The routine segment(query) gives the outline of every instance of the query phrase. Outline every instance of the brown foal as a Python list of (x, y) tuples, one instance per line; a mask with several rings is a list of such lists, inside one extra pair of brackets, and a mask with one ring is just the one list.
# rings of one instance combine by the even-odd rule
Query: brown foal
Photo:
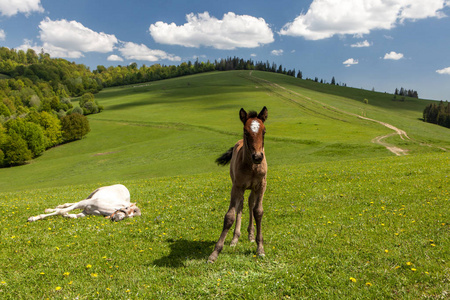
[(250, 218), (248, 228), (248, 237), (251, 242), (255, 241), (254, 233), (253, 216), (255, 219), (257, 232), (256, 236), (257, 252), (258, 256), (264, 256), (263, 238), (261, 228), (261, 224), (263, 213), (263, 208), (262, 203), (266, 185), (267, 162), (264, 153), (264, 142), (265, 128), (264, 123), (268, 116), (268, 111), (265, 106), (258, 115), (254, 110), (248, 113), (242, 108), (239, 113), (240, 118), (244, 125), (244, 134), (243, 139), (239, 140), (236, 144), (215, 161), (221, 165), (225, 165), (230, 161), (230, 175), (232, 182), (231, 198), (229, 208), (224, 219), (223, 230), (215, 246), (214, 250), (208, 259), (208, 262), (215, 262), (224, 245), (225, 237), (236, 219), (234, 235), (230, 245), (235, 247), (240, 236), (242, 210), (245, 190), (251, 190), (248, 200)]

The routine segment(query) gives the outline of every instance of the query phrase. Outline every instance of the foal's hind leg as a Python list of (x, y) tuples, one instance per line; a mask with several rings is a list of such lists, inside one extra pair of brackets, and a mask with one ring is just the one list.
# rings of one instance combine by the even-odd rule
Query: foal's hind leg
[(224, 218), (223, 230), (215, 246), (214, 250), (208, 259), (208, 262), (213, 263), (217, 258), (219, 254), (223, 248), (225, 239), (229, 230), (233, 224), (236, 218), (236, 214), (239, 203), (243, 202), (244, 189), (237, 188), (233, 185), (231, 194), (231, 198), (229, 208)]
[(260, 187), (254, 192), (257, 196), (253, 212), (256, 223), (257, 235), (256, 234), (257, 251), (257, 255), (261, 256), (265, 256), (265, 254), (263, 244), (262, 226), (263, 208), (262, 201), (263, 203), (263, 198), (266, 187), (266, 182), (265, 177)]
[(57, 210), (66, 208), (74, 205), (76, 203), (64, 203), (66, 204), (59, 205), (54, 209), (45, 209), (46, 214), (47, 213), (56, 212)]

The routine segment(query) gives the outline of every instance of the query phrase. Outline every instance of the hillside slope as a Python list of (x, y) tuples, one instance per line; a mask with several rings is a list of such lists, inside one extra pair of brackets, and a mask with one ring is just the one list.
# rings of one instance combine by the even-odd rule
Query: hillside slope
[[(314, 83), (274, 73), (241, 71), (207, 73), (138, 85), (105, 89), (96, 96), (105, 109), (101, 114), (89, 116), (92, 131), (82, 141), (53, 148), (30, 164), (19, 167), (0, 170), (0, 187), (3, 191), (91, 183), (100, 184), (128, 180), (225, 171), (214, 164), (214, 159), (241, 138), (242, 126), (238, 117), (238, 109), (258, 110), (265, 106), (269, 108), (269, 118), (267, 122), (266, 151), (270, 166), (278, 166), (323, 161), (330, 161), (395, 156), (386, 146), (395, 147), (410, 155), (437, 151), (441, 152), (450, 150), (450, 136), (447, 129), (420, 121), (421, 109), (428, 103), (423, 100), (413, 99), (402, 102), (394, 102), (391, 95), (364, 91), (364, 97), (369, 99), (369, 105), (359, 98), (359, 90), (340, 87), (340, 96), (318, 92), (320, 86), (315, 86), (313, 90), (304, 87)], [(406, 135), (395, 134), (392, 126), (404, 131)], [(323, 85), (325, 91), (331, 87)], [(386, 127), (382, 122), (392, 125)]]

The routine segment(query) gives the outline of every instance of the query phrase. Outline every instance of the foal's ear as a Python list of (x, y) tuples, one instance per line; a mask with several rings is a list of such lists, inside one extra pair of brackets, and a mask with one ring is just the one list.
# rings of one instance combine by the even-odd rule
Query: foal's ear
[(244, 124), (244, 126), (247, 120), (247, 113), (242, 107), (239, 113), (240, 117), (240, 119)]
[(258, 114), (257, 118), (261, 120), (263, 123), (267, 120), (268, 116), (268, 111), (265, 105), (259, 114)]

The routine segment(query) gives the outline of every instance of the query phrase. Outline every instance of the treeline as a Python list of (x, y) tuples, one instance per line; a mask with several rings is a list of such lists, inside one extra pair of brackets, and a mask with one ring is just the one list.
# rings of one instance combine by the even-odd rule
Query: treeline
[(400, 90), (397, 88), (395, 90), (394, 95), (405, 96), (416, 98), (418, 98), (418, 92), (414, 90), (408, 90), (401, 87)]
[[(44, 150), (59, 144), (82, 138), (89, 130), (88, 120), (83, 114), (99, 112), (102, 108), (95, 100), (92, 95), (104, 87), (87, 67), (69, 62), (63, 59), (51, 59), (49, 55), (44, 53), (37, 54), (31, 49), (18, 51), (2, 47), (0, 53), (0, 167), (19, 165), (42, 154)], [(70, 97), (80, 96), (86, 100), (81, 107), (73, 108)]]
[[(102, 82), (103, 87), (108, 87), (141, 83), (172, 78), (201, 73), (215, 71), (248, 70), (253, 70), (277, 73), (299, 78), (303, 80), (303, 75), (302, 71), (293, 69), (287, 69), (281, 65), (273, 63), (259, 61), (247, 60), (236, 57), (228, 57), (228, 58), (214, 61), (200, 62), (197, 60), (194, 62), (184, 62), (177, 66), (168, 66), (157, 64), (150, 66), (142, 65), (140, 68), (135, 62), (127, 66), (105, 67), (100, 65), (93, 71), (98, 81)], [(335, 77), (332, 77), (330, 84), (321, 78), (320, 82), (317, 77), (314, 79), (307, 78), (305, 79), (326, 84), (348, 86), (344, 83), (340, 84), (336, 82)]]
[(423, 119), (426, 123), (427, 122), (443, 126), (449, 128), (450, 128), (450, 103), (446, 101), (446, 102), (441, 101), (438, 105), (434, 103), (427, 105), (423, 112)]
[[(254, 70), (265, 71), (284, 74), (290, 76), (296, 76), (296, 69), (288, 70), (281, 65), (277, 66), (276, 64), (267, 62), (255, 62), (252, 60), (246, 60), (236, 57), (230, 57), (228, 58), (214, 61), (200, 62), (197, 60), (194, 62), (184, 62), (177, 66), (172, 65), (168, 66), (157, 64), (150, 66), (142, 65), (140, 68), (135, 62), (127, 66), (106, 67), (99, 65), (93, 72), (95, 78), (103, 84), (103, 87), (107, 87), (134, 84), (172, 78), (189, 75), (207, 72), (216, 71), (245, 70)], [(296, 77), (302, 78), (302, 74), (300, 70)]]

